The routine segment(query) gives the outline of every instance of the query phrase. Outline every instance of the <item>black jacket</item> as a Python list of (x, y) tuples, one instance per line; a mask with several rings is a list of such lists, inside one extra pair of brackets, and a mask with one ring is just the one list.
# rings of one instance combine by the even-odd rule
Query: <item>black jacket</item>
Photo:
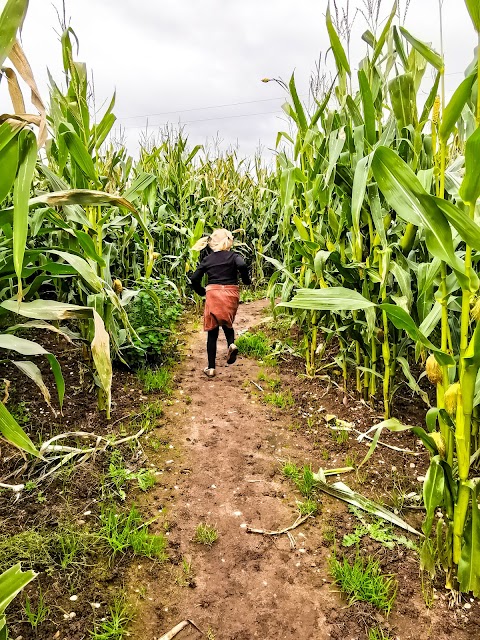
[(248, 272), (248, 268), (242, 256), (232, 251), (219, 251), (211, 253), (201, 260), (196, 270), (190, 279), (190, 283), (194, 291), (198, 294), (203, 296), (206, 292), (202, 284), (202, 278), (206, 273), (208, 277), (208, 284), (237, 285), (239, 274), (243, 283), (247, 285), (252, 283)]

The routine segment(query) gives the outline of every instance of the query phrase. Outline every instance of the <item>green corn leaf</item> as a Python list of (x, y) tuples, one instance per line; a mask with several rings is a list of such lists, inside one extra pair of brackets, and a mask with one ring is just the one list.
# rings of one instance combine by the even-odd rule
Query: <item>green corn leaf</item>
[(374, 64), (380, 55), (382, 51), (393, 21), (396, 15), (398, 7), (398, 2), (395, 0), (390, 14), (379, 38), (375, 46), (373, 55), (372, 60), (372, 64)]
[(289, 88), (291, 97), (294, 104), (296, 116), (296, 121), (298, 122), (301, 133), (305, 133), (307, 129), (307, 121), (303, 107), (299, 99), (295, 83), (294, 74), (292, 74), (289, 84)]
[(404, 520), (387, 509), (371, 500), (352, 490), (342, 482), (338, 482), (331, 484), (327, 483), (324, 472), (321, 468), (318, 473), (313, 475), (316, 482), (316, 487), (321, 490), (330, 495), (355, 506), (370, 514), (385, 520), (416, 535), (421, 536), (422, 534), (412, 527)]
[(480, 163), (477, 161), (480, 156), (480, 128), (477, 128), (473, 134), (469, 136), (466, 144), (465, 157), (465, 174), (459, 192), (460, 196), (465, 203), (471, 204), (475, 204), (480, 194)]
[(3, 615), (7, 607), (23, 588), (36, 577), (37, 574), (32, 570), (30, 570), (23, 572), (19, 563), (4, 571), (0, 576), (0, 617)]
[(40, 456), (39, 452), (22, 428), (21, 428), (2, 402), (0, 402), (0, 432), (7, 441), (18, 448), (36, 457)]
[(372, 157), (373, 156), (369, 155), (361, 159), (357, 164), (355, 171), (352, 189), (352, 223), (354, 235), (359, 247), (360, 245), (361, 234), (360, 229), (360, 222), (361, 212), (364, 201)]
[(395, 45), (395, 49), (397, 54), (398, 55), (405, 70), (407, 70), (409, 65), (408, 64), (408, 59), (405, 52), (402, 39), (398, 30), (397, 26), (393, 25), (393, 36)]
[(2, 169), (0, 173), (0, 204), (5, 199), (10, 192), (17, 173), (19, 154), (19, 143), (18, 138), (12, 138), (0, 151), (0, 161)]
[(426, 510), (426, 518), (422, 526), (422, 530), (427, 537), (430, 535), (435, 514), (435, 510), (443, 504), (444, 491), (445, 487), (445, 477), (440, 456), (435, 456), (431, 459), (429, 468), (426, 475), (423, 487), (423, 493), (424, 503)]
[(439, 129), (439, 137), (445, 144), (448, 139), (460, 117), (463, 109), (467, 101), (471, 95), (473, 86), (476, 79), (476, 73), (472, 73), (471, 75), (465, 78), (455, 91), (444, 111)]
[(480, 3), (476, 0), (465, 0), (466, 6), (472, 20), (474, 27), (477, 32), (480, 32)]
[(410, 72), (405, 74), (396, 76), (388, 85), (392, 106), (399, 128), (402, 129), (411, 125), (415, 125), (417, 120), (416, 93), (415, 88), (414, 77)]
[(422, 128), (428, 120), (438, 94), (438, 90), (441, 77), (440, 72), (436, 76), (435, 81), (426, 100), (420, 117), (419, 122)]
[(458, 567), (458, 578), (460, 585), (460, 590), (465, 593), (473, 592), (474, 597), (480, 596), (480, 513), (478, 503), (478, 497), (479, 479), (477, 478), (467, 482), (472, 491), (471, 512), (471, 518), (466, 527), (464, 534), (464, 538), (460, 561)]
[(30, 191), (34, 173), (37, 155), (37, 143), (35, 135), (28, 129), (23, 129), (19, 135), (19, 140), (20, 158), (17, 176), (14, 183), (14, 202), (13, 225), (13, 257), (15, 270), (18, 280), (18, 294), (20, 300), (22, 289), (21, 277), (28, 230), (28, 216)]
[(2, 67), (12, 48), (15, 42), (18, 30), (21, 28), (28, 8), (29, 0), (7, 0), (0, 16), (0, 67)]
[(332, 22), (330, 10), (330, 5), (327, 6), (326, 23), (331, 46), (336, 63), (337, 69), (340, 74), (345, 72), (350, 75), (351, 71), (346, 54), (339, 37)]
[(422, 334), (409, 314), (404, 309), (392, 304), (385, 303), (378, 306), (385, 312), (396, 328), (405, 331), (414, 340), (422, 344), (435, 354), (435, 356), (439, 363), (443, 365), (453, 365), (455, 361), (452, 357), (436, 347)]
[(103, 283), (94, 270), (87, 261), (77, 255), (66, 252), (54, 250), (46, 250), (50, 253), (57, 255), (71, 265), (96, 293), (98, 293), (103, 290)]
[(469, 284), (464, 275), (464, 265), (455, 254), (451, 230), (445, 217), (436, 204), (435, 199), (426, 192), (417, 177), (409, 166), (392, 150), (385, 147), (380, 147), (375, 151), (372, 163), (372, 169), (380, 189), (391, 207), (396, 210), (397, 214), (406, 221), (425, 230), (427, 247), (433, 255), (448, 263), (455, 271), (464, 288), (469, 288)]
[(376, 305), (365, 298), (357, 291), (340, 287), (332, 287), (324, 289), (298, 289), (294, 298), (288, 302), (282, 302), (277, 306), (310, 310), (322, 310), (335, 312), (359, 310), (370, 308)]
[(74, 232), (81, 247), (85, 253), (87, 257), (93, 260), (98, 263), (101, 267), (105, 267), (106, 265), (104, 258), (97, 253), (94, 241), (89, 234), (83, 231), (76, 230)]
[(451, 356), (439, 349), (426, 338), (417, 326), (410, 315), (406, 311), (395, 304), (384, 303), (379, 306), (387, 315), (391, 321), (397, 328), (407, 332), (410, 337), (416, 342), (420, 342), (425, 347), (434, 353), (436, 358), (441, 365), (455, 364), (455, 360)]
[(59, 128), (59, 132), (63, 137), (73, 160), (87, 177), (96, 184), (98, 181), (96, 172), (94, 162), (88, 150), (79, 136), (73, 129), (66, 125), (61, 125)]
[(401, 33), (417, 52), (421, 54), (427, 61), (439, 71), (443, 71), (444, 67), (444, 62), (441, 56), (430, 47), (410, 34), (405, 28), (401, 27), (400, 28)]
[(433, 199), (437, 206), (442, 212), (451, 225), (455, 228), (463, 240), (471, 247), (480, 252), (480, 226), (470, 218), (468, 214), (450, 201), (445, 200), (441, 198), (433, 197)]
[(365, 73), (362, 68), (358, 73), (361, 99), (363, 104), (364, 120), (366, 138), (369, 144), (372, 146), (376, 143), (376, 114), (371, 88)]

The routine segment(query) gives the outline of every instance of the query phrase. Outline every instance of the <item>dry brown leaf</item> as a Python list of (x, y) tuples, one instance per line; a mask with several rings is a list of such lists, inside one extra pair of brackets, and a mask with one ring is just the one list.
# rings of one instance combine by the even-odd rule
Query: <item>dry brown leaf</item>
[(44, 145), (47, 138), (46, 114), (46, 110), (35, 80), (31, 67), (18, 40), (17, 40), (9, 54), (9, 58), (17, 72), (31, 90), (31, 102), (38, 110), (40, 114), (40, 119), (38, 139), (38, 145), (40, 149)]
[(3, 71), (7, 78), (8, 84), (8, 88), (12, 103), (15, 114), (25, 114), (26, 110), (24, 101), (20, 86), (16, 75), (13, 69), (4, 66)]

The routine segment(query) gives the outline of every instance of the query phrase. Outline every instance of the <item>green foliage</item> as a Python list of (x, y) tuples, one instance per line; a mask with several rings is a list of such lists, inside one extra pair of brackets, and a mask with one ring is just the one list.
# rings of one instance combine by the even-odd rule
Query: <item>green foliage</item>
[(100, 517), (101, 526), (98, 537), (109, 547), (112, 561), (118, 553), (130, 551), (137, 555), (149, 557), (161, 561), (165, 561), (167, 557), (166, 553), (167, 539), (161, 534), (148, 534), (148, 524), (144, 523), (141, 515), (137, 508), (133, 505), (128, 513), (120, 512), (114, 507), (103, 507)]
[(318, 503), (313, 500), (307, 499), (299, 503), (297, 500), (297, 507), (299, 512), (301, 516), (309, 515), (313, 516), (317, 514), (319, 509), (318, 507)]
[(130, 606), (125, 601), (125, 597), (116, 597), (113, 604), (109, 609), (109, 614), (97, 622), (96, 620), (93, 631), (90, 634), (92, 640), (123, 640), (129, 636), (128, 629), (128, 625), (133, 619), (133, 614)]
[(352, 563), (345, 557), (341, 563), (334, 555), (330, 559), (330, 571), (335, 581), (346, 596), (350, 605), (358, 601), (368, 602), (385, 613), (390, 613), (396, 597), (397, 587), (397, 581), (391, 576), (382, 575), (378, 562), (372, 558), (363, 559), (357, 554)]
[(418, 551), (418, 546), (412, 541), (405, 536), (399, 536), (395, 534), (393, 527), (383, 520), (369, 518), (354, 506), (350, 506), (349, 510), (362, 522), (361, 526), (357, 526), (353, 532), (343, 536), (342, 545), (346, 547), (350, 547), (359, 543), (364, 536), (368, 536), (389, 549), (394, 549), (396, 545), (400, 545), (412, 550)]
[(51, 531), (39, 529), (28, 529), (12, 536), (0, 536), (0, 572), (13, 564), (20, 563), (26, 567), (42, 571), (52, 570), (53, 568), (66, 569), (70, 567), (79, 568), (86, 563), (88, 554), (96, 544), (95, 535), (82, 528), (76, 528), (65, 523), (59, 523), (56, 529)]
[(271, 347), (267, 337), (264, 332), (251, 333), (247, 332), (238, 336), (235, 342), (241, 354), (262, 360), (268, 357), (271, 353)]
[(46, 620), (50, 612), (49, 608), (46, 604), (43, 598), (43, 594), (41, 588), (38, 589), (38, 598), (35, 606), (31, 603), (30, 598), (26, 595), (24, 606), (24, 612), (33, 630), (36, 630), (41, 623)]
[(199, 523), (196, 529), (194, 538), (194, 542), (207, 546), (211, 546), (215, 543), (218, 538), (218, 531), (215, 526), (210, 525), (206, 523)]
[(315, 480), (313, 472), (310, 466), (305, 465), (303, 469), (299, 469), (293, 462), (287, 462), (284, 466), (282, 470), (283, 475), (293, 481), (300, 492), (307, 498), (311, 497), (315, 492), (317, 481)]
[(172, 347), (172, 336), (182, 311), (178, 292), (163, 275), (156, 278), (142, 278), (136, 281), (134, 287), (140, 289), (138, 293), (127, 307), (128, 319), (138, 337), (133, 339), (133, 345), (125, 344), (121, 351), (122, 356), (127, 363), (135, 367), (144, 366), (148, 363), (158, 364), (171, 355)]
[(146, 491), (155, 485), (155, 476), (152, 470), (142, 468), (136, 471), (131, 470), (126, 467), (123, 457), (120, 451), (116, 449), (111, 454), (109, 463), (108, 472), (104, 480), (104, 489), (107, 494), (112, 494), (117, 496), (122, 500), (126, 500), (126, 486), (129, 481), (136, 481), (139, 490)]
[(384, 631), (381, 627), (373, 627), (368, 630), (368, 640), (388, 640), (392, 637), (389, 633)]
[(139, 379), (142, 383), (145, 391), (148, 393), (154, 391), (160, 391), (169, 396), (172, 392), (172, 386), (173, 376), (171, 370), (166, 367), (156, 369), (150, 368), (145, 368), (138, 370), (137, 374)]
[(284, 392), (276, 392), (268, 393), (263, 396), (264, 401), (272, 405), (281, 409), (286, 409), (291, 408), (294, 404), (294, 400), (292, 395), (289, 390)]

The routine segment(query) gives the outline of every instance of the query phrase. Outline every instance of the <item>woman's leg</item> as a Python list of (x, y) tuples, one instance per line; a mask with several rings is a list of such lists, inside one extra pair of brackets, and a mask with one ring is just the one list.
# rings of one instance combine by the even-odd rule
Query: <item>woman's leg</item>
[(228, 327), (224, 325), (223, 328), (222, 326), (227, 341), (227, 345), (228, 347), (232, 344), (234, 343), (234, 331), (233, 327), (231, 328)]
[(217, 341), (219, 333), (219, 327), (217, 327), (207, 332), (207, 345), (208, 367), (210, 369), (215, 369), (216, 357), (217, 345)]
[(228, 348), (227, 360), (227, 364), (232, 364), (236, 361), (238, 353), (238, 349), (234, 343), (234, 339), (235, 335), (233, 327), (231, 328), (223, 326), (223, 328), (227, 342)]

